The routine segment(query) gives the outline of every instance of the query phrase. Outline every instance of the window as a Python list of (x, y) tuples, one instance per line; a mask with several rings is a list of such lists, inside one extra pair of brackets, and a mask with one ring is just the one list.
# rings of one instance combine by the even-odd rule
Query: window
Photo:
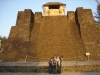
[(51, 5), (50, 4), (49, 9), (59, 9), (60, 6), (58, 5)]

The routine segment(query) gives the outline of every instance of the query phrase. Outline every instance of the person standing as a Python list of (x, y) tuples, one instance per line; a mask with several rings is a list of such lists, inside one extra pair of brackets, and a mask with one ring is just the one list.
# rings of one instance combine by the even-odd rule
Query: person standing
[(63, 56), (61, 56), (60, 59), (60, 74), (61, 72), (62, 64), (63, 58)]
[(59, 55), (57, 55), (57, 73), (61, 73), (61, 61), (59, 57)]
[(57, 60), (55, 55), (53, 58), (52, 67), (53, 65), (53, 74), (57, 74)]
[(53, 68), (52, 63), (53, 61), (52, 56), (49, 61), (49, 72), (50, 74), (53, 73)]

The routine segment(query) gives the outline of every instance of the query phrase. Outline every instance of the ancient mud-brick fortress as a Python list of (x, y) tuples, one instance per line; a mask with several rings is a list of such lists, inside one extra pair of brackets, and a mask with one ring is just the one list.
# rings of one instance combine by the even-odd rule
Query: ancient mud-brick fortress
[(13, 61), (20, 62), (25, 61), (29, 62), (34, 61), (48, 61), (50, 57), (54, 56), (55, 55), (59, 55), (64, 57), (64, 60), (87, 60), (87, 58), (85, 54), (86, 52), (90, 52), (90, 60), (100, 60), (100, 25), (97, 24), (94, 20), (91, 9), (85, 9), (82, 7), (77, 8), (75, 12), (73, 11), (68, 11), (66, 16), (65, 10), (66, 4), (65, 4), (58, 2), (49, 2), (43, 5), (43, 15), (42, 12), (36, 12), (34, 13), (30, 10), (32, 9), (26, 9), (23, 11), (19, 11), (18, 14), (16, 24), (16, 26), (12, 26), (9, 36), (7, 45), (5, 47), (2, 53), (2, 60), (5, 61)]

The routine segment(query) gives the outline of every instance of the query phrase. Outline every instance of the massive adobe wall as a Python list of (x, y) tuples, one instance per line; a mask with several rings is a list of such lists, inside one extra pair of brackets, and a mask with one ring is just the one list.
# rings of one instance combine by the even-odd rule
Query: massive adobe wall
[(37, 46), (39, 33), (40, 32), (40, 28), (42, 20), (42, 12), (35, 12), (34, 17), (34, 22), (31, 34), (30, 41), (31, 46), (30, 49), (32, 53), (31, 55), (28, 55), (28, 59), (29, 61), (33, 61), (37, 60), (36, 55)]
[[(35, 60), (42, 61), (47, 61), (51, 56), (56, 55), (63, 55), (65, 60), (86, 60), (85, 52), (90, 52), (91, 54), (90, 59), (96, 59), (100, 58), (100, 34), (99, 36), (100, 30), (100, 26), (96, 24), (93, 18), (92, 11), (89, 9), (77, 8), (75, 12), (71, 11), (68, 11), (67, 15), (63, 16), (42, 16), (42, 12), (35, 12), (35, 15), (30, 9), (26, 9), (23, 11), (19, 11), (18, 14), (16, 24), (16, 26), (12, 26), (9, 37), (8, 42), (4, 49), (2, 53), (3, 56), (2, 57), (3, 61), (25, 61), (26, 57), (27, 59), (27, 61), (37, 61)], [(45, 57), (46, 55), (46, 59)]]
[(33, 20), (34, 22), (33, 18), (34, 20), (34, 15), (30, 9), (27, 9), (23, 11), (19, 11), (18, 14), (16, 24), (16, 26), (12, 26), (11, 31), (9, 37), (10, 38), (14, 38), (18, 37), (23, 38), (24, 41), (29, 41), (29, 37), (32, 30)]

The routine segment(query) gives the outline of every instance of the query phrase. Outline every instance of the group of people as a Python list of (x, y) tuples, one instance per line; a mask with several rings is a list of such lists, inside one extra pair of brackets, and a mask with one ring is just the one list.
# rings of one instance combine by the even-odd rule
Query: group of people
[(59, 57), (59, 55), (55, 55), (55, 56), (50, 58), (49, 63), (49, 73), (52, 74), (53, 73), (54, 74), (61, 73), (61, 69), (63, 58), (63, 56)]

